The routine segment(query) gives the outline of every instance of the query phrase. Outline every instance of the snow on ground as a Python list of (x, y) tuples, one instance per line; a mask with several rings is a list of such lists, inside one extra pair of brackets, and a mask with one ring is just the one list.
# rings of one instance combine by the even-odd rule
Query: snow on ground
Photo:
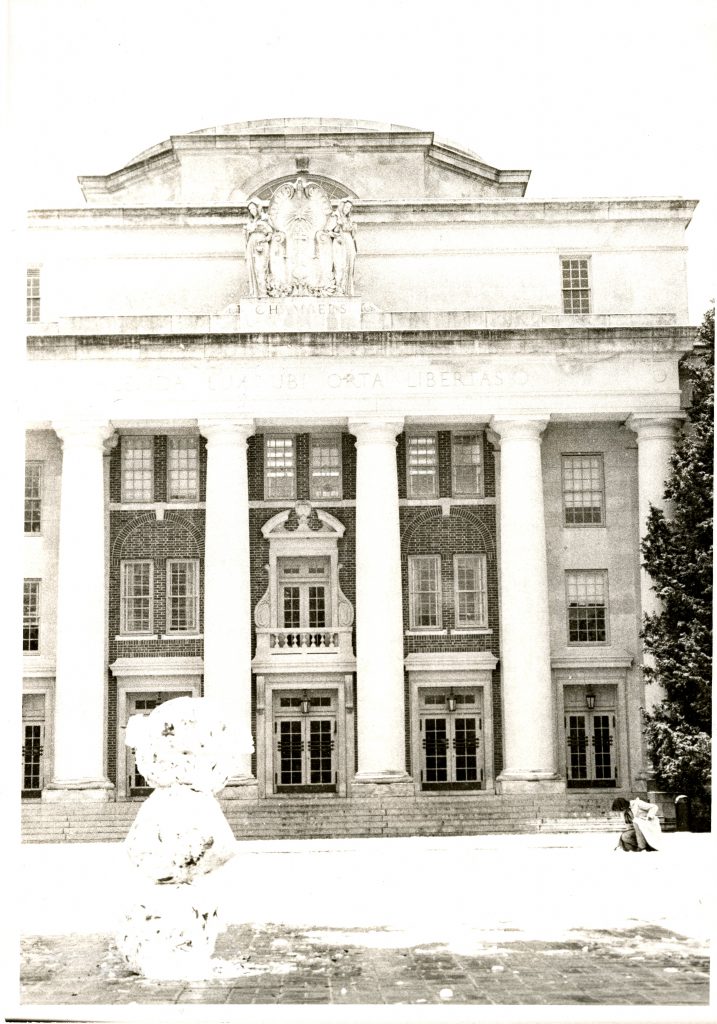
[[(521, 939), (561, 940), (581, 932), (659, 926), (704, 944), (714, 928), (712, 836), (677, 833), (665, 836), (662, 852), (627, 855), (614, 849), (617, 833), (582, 834), (249, 842), (238, 842), (236, 857), (213, 875), (211, 884), (219, 885), (226, 923), (281, 924), (306, 930), (318, 940), (398, 947), (437, 943), (466, 954), (493, 942)], [(18, 892), (21, 930), (26, 935), (113, 932), (119, 912), (127, 900), (133, 877), (120, 843), (30, 844), (22, 846)]]

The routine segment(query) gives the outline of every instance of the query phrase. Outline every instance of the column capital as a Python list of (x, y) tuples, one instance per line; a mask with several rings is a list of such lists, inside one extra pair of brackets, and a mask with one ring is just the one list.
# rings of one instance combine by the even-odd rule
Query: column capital
[(638, 435), (638, 442), (642, 440), (665, 439), (673, 440), (677, 429), (686, 418), (686, 414), (680, 411), (662, 413), (650, 412), (630, 414), (625, 422), (625, 426)]
[(541, 436), (549, 421), (549, 416), (527, 415), (500, 415), (492, 418), (489, 425), (491, 431), (499, 437), (501, 441), (506, 440), (535, 440), (540, 442)]
[(367, 417), (360, 419), (349, 419), (348, 424), (349, 432), (355, 435), (358, 444), (365, 443), (374, 443), (395, 444), (396, 437), (404, 430), (404, 420), (401, 416), (388, 419)]
[(237, 419), (210, 418), (198, 420), (199, 432), (206, 438), (210, 445), (237, 445), (246, 444), (248, 437), (254, 434), (256, 429), (254, 419)]
[(70, 445), (74, 447), (89, 447), (104, 451), (105, 442), (112, 437), (115, 429), (111, 422), (104, 420), (58, 420), (52, 422), (52, 427), (63, 443), (63, 447)]

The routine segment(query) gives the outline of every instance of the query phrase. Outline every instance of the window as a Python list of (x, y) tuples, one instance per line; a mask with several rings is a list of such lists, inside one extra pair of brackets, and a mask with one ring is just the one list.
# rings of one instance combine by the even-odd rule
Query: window
[(198, 437), (169, 437), (167, 447), (167, 496), (168, 500), (197, 500), (199, 495), (199, 474)]
[(41, 530), (42, 473), (42, 464), (38, 462), (26, 462), (25, 467), (25, 493), (24, 516), (24, 533), (39, 534)]
[(488, 624), (487, 610), (486, 559), (485, 554), (454, 555), (454, 577), (455, 623), (456, 628), (467, 627), (485, 628)]
[(26, 321), (29, 323), (35, 323), (40, 322), (40, 272), (39, 268), (27, 268), (27, 275), (26, 302)]
[(603, 570), (591, 570), (587, 571), (571, 571), (566, 574), (568, 613), (568, 638), (570, 643), (604, 643), (607, 639), (607, 573)]
[(478, 433), (470, 434), (453, 434), (452, 443), (452, 460), (453, 494), (475, 496), (483, 494), (482, 439), (482, 435)]
[(149, 560), (133, 560), (121, 562), (120, 632), (126, 635), (151, 633), (153, 616), (153, 563)]
[(314, 629), (324, 629), (329, 625), (327, 611), (327, 588), (330, 574), (328, 561), (321, 559), (305, 559), (283, 560), (278, 563), (279, 589), (279, 621), (284, 629), (294, 630), (303, 628)]
[(121, 459), (122, 501), (153, 501), (153, 436), (136, 436), (124, 435), (122, 439)]
[(409, 578), (409, 624), (412, 629), (440, 628), (441, 620), (440, 555), (422, 555), (420, 556), (409, 556), (408, 562)]
[(313, 436), (311, 440), (311, 499), (339, 499), (341, 495), (341, 436)]
[(167, 564), (167, 628), (169, 633), (199, 633), (199, 607), (198, 560), (170, 560)]
[(588, 271), (589, 260), (584, 257), (579, 258), (561, 258), (562, 278), (563, 312), (570, 314), (582, 314), (590, 312), (590, 293)]
[(603, 457), (599, 454), (571, 454), (562, 456), (564, 522), (566, 526), (579, 526), (602, 525), (604, 521), (604, 490)]
[(40, 621), (40, 579), (25, 579), (23, 590), (23, 653), (39, 653)]
[(294, 498), (296, 493), (296, 475), (295, 444), (293, 436), (270, 436), (265, 439), (265, 499)]
[(416, 435), (407, 437), (408, 496), (416, 498), (437, 496), (438, 466), (436, 435)]

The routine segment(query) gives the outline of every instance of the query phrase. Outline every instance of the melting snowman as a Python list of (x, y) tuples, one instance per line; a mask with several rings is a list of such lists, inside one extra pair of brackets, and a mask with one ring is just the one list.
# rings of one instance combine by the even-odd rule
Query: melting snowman
[(134, 748), (138, 768), (154, 790), (141, 807), (124, 843), (125, 850), (138, 876), (116, 937), (118, 948), (131, 968), (152, 980), (199, 979), (210, 977), (213, 971), (212, 957), (217, 937), (227, 926), (221, 922), (218, 887), (210, 875), (235, 855), (237, 842), (215, 796), (225, 785), (235, 766), (238, 755), (254, 750), (250, 736), (237, 741), (207, 698), (179, 697), (158, 706), (148, 715), (133, 715), (128, 721), (125, 744)]

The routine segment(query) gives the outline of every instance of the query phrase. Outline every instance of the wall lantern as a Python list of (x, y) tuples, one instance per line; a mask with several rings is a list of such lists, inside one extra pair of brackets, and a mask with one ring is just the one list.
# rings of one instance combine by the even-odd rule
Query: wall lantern
[(309, 702), (307, 691), (304, 691), (302, 695), (301, 704), (301, 710), (302, 714), (308, 714), (310, 709), (310, 700)]
[(447, 707), (449, 712), (455, 712), (456, 708), (456, 699), (452, 691), (447, 698)]
[(586, 705), (587, 709), (592, 710), (594, 709), (596, 696), (592, 690), (587, 690), (585, 697)]

